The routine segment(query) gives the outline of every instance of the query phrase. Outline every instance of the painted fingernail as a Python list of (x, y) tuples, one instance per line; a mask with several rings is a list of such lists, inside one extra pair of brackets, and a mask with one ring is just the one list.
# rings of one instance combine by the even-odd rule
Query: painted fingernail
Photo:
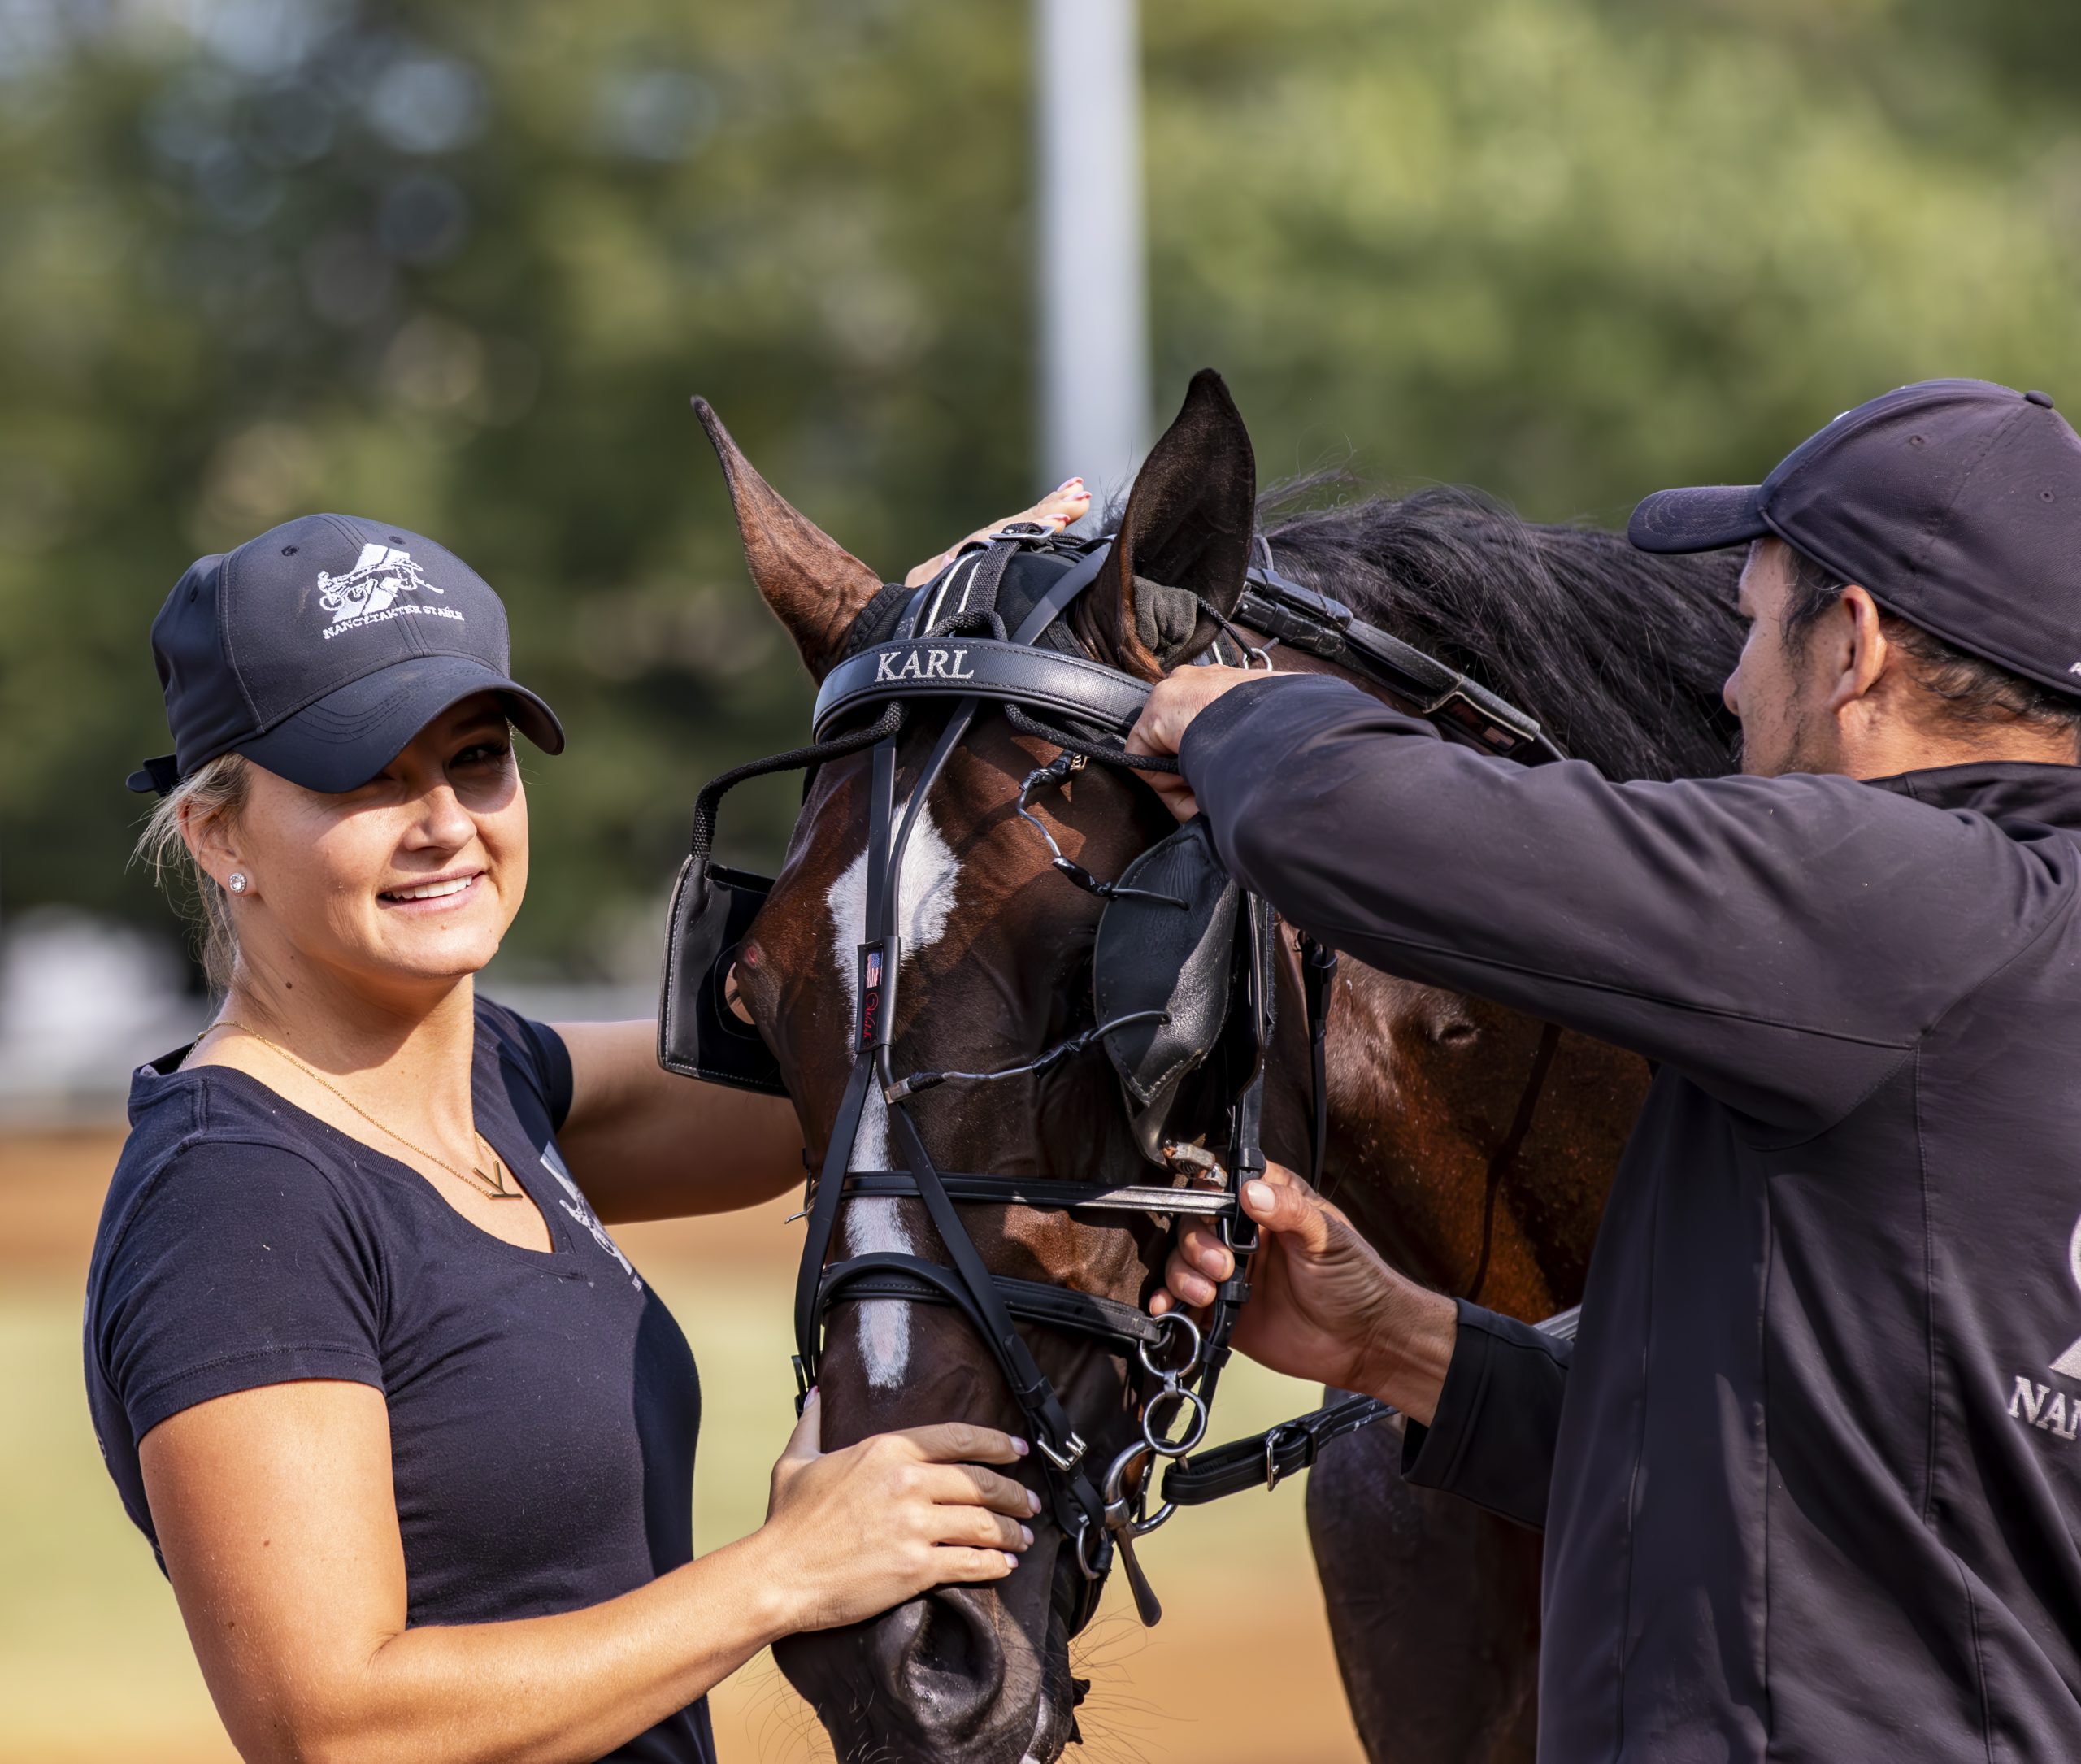
[(1019, 1558), (1014, 1553), (1008, 1551), (1003, 1553), (1005, 1561), (1008, 1568), (1016, 1570), (1019, 1565)]
[(1029, 1444), (1022, 1438), (1013, 1436), (1010, 1442), (1014, 1451), (1021, 1457), (1028, 1455), (1031, 1449)]
[(1022, 1525), (1020, 1530), (1023, 1545), (1030, 1546), (1034, 1540), (1034, 1534), (1030, 1527)]

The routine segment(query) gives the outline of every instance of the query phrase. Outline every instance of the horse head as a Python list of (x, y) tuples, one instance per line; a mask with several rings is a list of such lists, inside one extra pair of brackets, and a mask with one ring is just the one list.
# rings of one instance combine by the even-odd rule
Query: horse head
[[(892, 1070), (995, 1073), (1025, 1064), (1093, 1027), (1093, 956), (1103, 902), (1057, 872), (1055, 854), (1097, 878), (1114, 878), (1175, 825), (1153, 796), (1121, 767), (1093, 763), (1021, 806), (1021, 787), (1061, 751), (989, 707), (948, 755), (915, 815), (893, 880), (900, 900), (900, 985), (891, 1034)], [(992, 1588), (944, 1588), (851, 1629), (794, 1637), (775, 1650), (784, 1673), (817, 1710), (844, 1756), (1013, 1761), (1056, 1756), (1075, 1726), (1067, 1644), (1096, 1593), (1051, 1501), (1018, 1571)], [(817, 1167), (839, 1125), (854, 1060), (867, 908), (872, 762), (863, 752), (828, 760), (811, 779), (782, 871), (736, 955), (732, 990), (775, 1054)], [(1205, 649), (1241, 590), (1250, 547), (1254, 476), (1247, 433), (1218, 378), (1203, 374), (1138, 476), (1106, 565), (1075, 610), (1077, 643), (1091, 658), (1146, 682)], [(1105, 1054), (1094, 1045), (1036, 1071), (990, 1082), (947, 1082), (906, 1106), (940, 1169), (1111, 1187), (1158, 1180)], [(1029, 1432), (995, 1360), (959, 1308), (897, 1297), (860, 1295), (831, 1306), (817, 1377), (828, 1446), (892, 1429), (958, 1418)], [(779, 497), (704, 406), (699, 408), (727, 475), (752, 577), (819, 683), (844, 659), (862, 618), (888, 593), (875, 576)], [(1166, 1236), (1153, 1218), (984, 1204), (964, 1208), (964, 1225), (991, 1272), (1140, 1308), (1153, 1289)], [(1100, 1470), (1136, 1436), (1147, 1375), (1128, 1357), (1073, 1331), (1025, 1327), (1033, 1357)], [(948, 1250), (919, 1199), (853, 1194), (838, 1214), (831, 1260), (895, 1253), (945, 1262)], [(899, 822), (950, 713), (919, 704), (898, 741), (893, 797)], [(852, 1136), (852, 1171), (901, 1170), (887, 1101), (871, 1087)], [(1215, 1127), (1221, 1100), (1189, 1084), (1170, 1104), (1167, 1132), (1188, 1139)], [(1278, 1086), (1267, 1098), (1274, 1150), (1293, 1157), (1303, 1116), (1297, 1096)], [(1027, 1475), (1045, 1493), (1049, 1472), (1036, 1451)]]

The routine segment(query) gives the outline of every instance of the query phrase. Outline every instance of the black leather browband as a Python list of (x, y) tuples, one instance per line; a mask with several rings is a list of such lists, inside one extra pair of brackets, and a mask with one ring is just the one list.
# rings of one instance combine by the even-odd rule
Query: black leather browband
[(896, 698), (950, 697), (1018, 702), (1123, 735), (1135, 723), (1149, 696), (1149, 687), (1103, 664), (1057, 651), (988, 638), (953, 637), (893, 641), (874, 645), (842, 662), (827, 676), (817, 696), (812, 732), (819, 741), (849, 711)]

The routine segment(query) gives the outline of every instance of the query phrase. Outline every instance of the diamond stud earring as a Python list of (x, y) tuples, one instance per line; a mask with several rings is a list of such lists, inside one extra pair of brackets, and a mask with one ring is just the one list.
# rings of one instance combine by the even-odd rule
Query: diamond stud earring
[(247, 891), (250, 885), (249, 878), (242, 872), (232, 871), (228, 877), (227, 885), (230, 893), (241, 894)]

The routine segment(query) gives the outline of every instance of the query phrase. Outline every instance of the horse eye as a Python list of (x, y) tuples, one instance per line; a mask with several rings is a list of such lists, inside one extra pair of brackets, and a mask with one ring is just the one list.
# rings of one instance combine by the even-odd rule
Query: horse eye
[(754, 1019), (741, 995), (739, 985), (737, 964), (732, 963), (725, 978), (723, 990), (725, 1003), (734, 1015), (748, 1026), (756, 1026)]
[(1479, 1032), (1475, 1025), (1464, 1020), (1455, 1020), (1446, 1024), (1435, 1032), (1435, 1039), (1442, 1045), (1458, 1047), (1470, 1045), (1478, 1040)]

